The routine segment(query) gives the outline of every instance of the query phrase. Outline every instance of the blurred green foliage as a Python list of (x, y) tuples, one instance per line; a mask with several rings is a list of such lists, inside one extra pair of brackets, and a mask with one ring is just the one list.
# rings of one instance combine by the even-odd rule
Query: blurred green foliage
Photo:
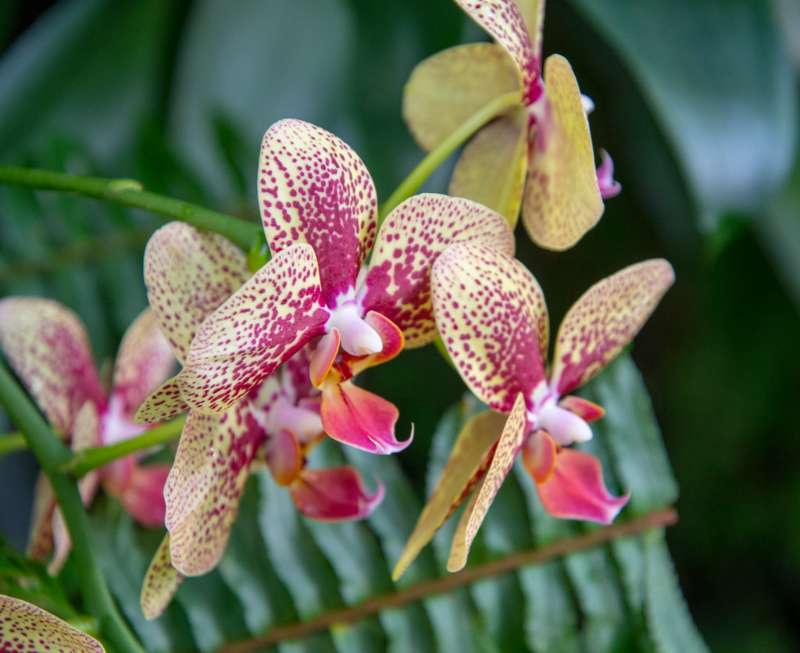
[[(800, 649), (798, 526), (800, 445), (793, 401), (800, 381), (800, 172), (789, 174), (796, 161), (797, 72), (781, 39), (800, 30), (786, 25), (792, 12), (783, 12), (780, 32), (772, 3), (765, 0), (685, 0), (675, 1), (575, 0), (549, 3), (544, 51), (565, 53), (597, 108), (591, 120), (595, 143), (613, 154), (624, 193), (608, 203), (605, 218), (576, 248), (564, 254), (548, 254), (519, 237), (519, 255), (543, 283), (554, 324), (587, 285), (633, 261), (663, 255), (674, 262), (679, 280), (635, 345), (634, 356), (648, 383), (679, 486), (681, 522), (667, 536), (695, 618), (713, 650), (775, 652)], [(339, 134), (363, 156), (384, 198), (420, 157), (399, 115), (402, 86), (417, 61), (459, 41), (483, 38), (449, 0), (244, 0), (237, 2), (163, 0), (117, 3), (106, 0), (69, 0), (51, 4), (8, 0), (0, 6), (0, 162), (138, 178), (150, 189), (255, 218), (255, 170), (260, 136), (271, 122), (286, 116), (308, 119)], [(98, 359), (110, 357), (126, 324), (145, 303), (140, 271), (143, 243), (158, 221), (150, 216), (76, 198), (0, 189), (0, 294), (33, 293), (55, 297), (77, 310), (88, 325)], [(431, 435), (440, 416), (463, 392), (460, 380), (437, 356), (419, 350), (375, 371), (368, 381), (401, 407), (401, 434), (414, 420), (418, 439), (399, 459), (422, 497)], [(33, 466), (24, 456), (0, 462), (1, 494), (0, 529), (21, 544)], [(170, 636), (204, 621), (202, 609), (188, 610)], [(292, 597), (301, 614), (314, 599)], [(444, 190), (445, 170), (428, 187)], [(129, 577), (111, 583), (138, 588)], [(664, 565), (648, 571), (663, 580)]]

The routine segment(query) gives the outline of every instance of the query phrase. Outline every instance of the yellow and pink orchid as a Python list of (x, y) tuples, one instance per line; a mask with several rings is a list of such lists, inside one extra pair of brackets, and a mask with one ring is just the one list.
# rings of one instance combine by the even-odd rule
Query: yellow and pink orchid
[[(51, 300), (31, 297), (11, 297), (0, 300), (0, 344), (9, 362), (55, 430), (70, 440), (73, 450), (114, 443), (140, 434), (148, 425), (134, 423), (133, 416), (140, 402), (168, 376), (175, 363), (168, 344), (161, 334), (153, 314), (147, 309), (134, 321), (123, 338), (116, 360), (111, 388), (108, 393), (103, 387), (96, 369), (85, 328), (77, 316), (67, 308)], [(140, 465), (137, 455), (130, 455), (89, 473), (81, 479), (80, 488), (84, 504), (90, 502), (100, 484), (110, 494), (116, 497), (136, 520), (147, 527), (163, 525), (165, 511), (163, 492), (169, 466), (162, 464)], [(70, 550), (70, 541), (49, 482), (42, 474), (37, 484), (29, 549), (31, 557), (45, 560), (56, 546), (50, 570), (58, 571)]]
[(430, 298), (430, 267), (438, 254), (452, 243), (478, 241), (511, 254), (514, 240), (502, 216), (469, 200), (431, 194), (414, 196), (399, 205), (386, 218), (378, 232), (376, 191), (366, 166), (350, 147), (328, 131), (298, 120), (280, 120), (264, 135), (259, 166), (259, 198), (263, 226), (273, 258), (198, 327), (177, 382), (179, 394), (163, 404), (172, 409), (182, 402), (197, 410), (220, 413), (250, 393), (299, 349), (311, 344), (310, 374), (313, 384), (321, 390), (321, 417), (325, 433), (340, 442), (372, 453), (390, 454), (408, 446), (412, 438), (400, 442), (394, 433), (398, 412), (392, 403), (353, 384), (353, 377), (363, 369), (390, 360), (405, 347), (418, 347), (435, 340), (436, 331)]
[(34, 605), (13, 597), (0, 595), (0, 652), (8, 653), (105, 653), (105, 649), (97, 640), (57, 617)]
[(599, 461), (589, 454), (568, 447), (593, 437), (588, 423), (603, 416), (602, 408), (571, 393), (599, 373), (636, 335), (675, 278), (669, 262), (652, 259), (624, 269), (592, 286), (568, 311), (558, 331), (552, 365), (547, 366), (549, 319), (542, 291), (532, 274), (519, 262), (503, 253), (474, 244), (458, 244), (447, 249), (433, 265), (432, 290), (437, 325), (449, 354), (467, 386), (495, 412), (485, 412), (471, 419), (461, 432), (446, 467), (394, 570), (398, 577), (460, 503), (472, 493), (456, 529), (447, 566), (452, 572), (463, 567), (477, 530), (520, 451), (546, 512), (557, 517), (610, 523), (629, 499), (610, 495), (605, 486)]
[(404, 116), (417, 142), (428, 151), (437, 146), (471, 116), (499, 96), (519, 91), (519, 105), (481, 129), (464, 149), (455, 168), (449, 190), (451, 195), (470, 198), (500, 212), (515, 226), (521, 205), (524, 225), (533, 241), (548, 249), (563, 250), (573, 246), (601, 218), (604, 200), (618, 194), (622, 188), (613, 178), (613, 163), (607, 153), (601, 152), (601, 165), (596, 169), (587, 115), (593, 104), (581, 93), (569, 62), (561, 55), (550, 55), (542, 66), (541, 42), (545, 0), (456, 0), (457, 4), (495, 39), (495, 43), (474, 43), (453, 47), (430, 57), (417, 66), (404, 89)]
[[(168, 551), (160, 552), (183, 577), (204, 574), (217, 564), (226, 545), (247, 478), (255, 467), (266, 464), (276, 482), (287, 487), (297, 508), (307, 517), (322, 520), (360, 519), (370, 514), (383, 497), (382, 485), (370, 495), (357, 471), (349, 466), (331, 469), (308, 469), (307, 454), (324, 436), (320, 413), (320, 392), (310, 382), (308, 348), (303, 348), (220, 414), (190, 408), (165, 488)], [(174, 222), (163, 227), (153, 234), (145, 251), (145, 280), (152, 309), (178, 360), (185, 363), (192, 342), (205, 319), (241, 287), (250, 275), (243, 252), (220, 235), (201, 232), (183, 223)], [(148, 421), (153, 414), (165, 415), (181, 403), (179, 394), (172, 393), (177, 381), (170, 379), (142, 405), (136, 418)], [(162, 579), (155, 577), (145, 589), (154, 596), (152, 615), (163, 609), (170, 596), (160, 596), (154, 589)], [(161, 566), (165, 574), (172, 573), (165, 564)]]

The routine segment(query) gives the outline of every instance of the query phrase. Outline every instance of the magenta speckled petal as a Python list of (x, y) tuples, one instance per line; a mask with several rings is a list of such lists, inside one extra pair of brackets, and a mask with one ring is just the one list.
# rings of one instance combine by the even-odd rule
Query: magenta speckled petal
[(127, 330), (121, 343), (115, 364), (112, 394), (118, 396), (122, 402), (122, 411), (126, 417), (131, 418), (145, 398), (165, 381), (175, 365), (175, 358), (168, 342), (160, 330), (154, 312), (146, 308)]
[(529, 102), (537, 99), (540, 89), (536, 83), (539, 77), (540, 64), (536, 57), (524, 18), (519, 8), (514, 0), (456, 0), (457, 4), (476, 22), (493, 37), (495, 41), (505, 49), (518, 68), (525, 92), (525, 101)]
[(245, 400), (221, 414), (204, 414), (194, 411), (189, 414), (164, 491), (167, 508), (165, 522), (170, 533), (172, 564), (185, 576), (203, 575), (217, 564), (225, 548), (251, 464), (265, 438), (264, 431), (251, 413), (249, 401)]
[(236, 246), (222, 236), (208, 232), (202, 232), (182, 222), (171, 222), (155, 232), (148, 242), (144, 259), (144, 273), (149, 302), (163, 333), (168, 339), (179, 361), (184, 361), (195, 333), (204, 318), (215, 310), (239, 288), (249, 275), (245, 256)]
[(104, 400), (104, 394), (99, 381), (85, 330), (79, 319), (73, 312), (56, 302), (46, 299), (27, 297), (10, 297), (0, 301), (0, 344), (9, 362), (50, 422), (62, 435), (69, 433), (78, 410), (88, 399), (100, 406)]
[(582, 295), (569, 310), (561, 323), (556, 340), (551, 383), (561, 395), (568, 393), (586, 383), (616, 356), (637, 334), (674, 280), (674, 273), (671, 265), (663, 259), (653, 259), (630, 266), (597, 283)]
[(430, 295), (430, 268), (436, 258), (449, 245), (461, 242), (477, 242), (511, 255), (514, 251), (514, 238), (504, 218), (497, 213), (469, 200), (437, 194), (421, 194), (410, 198), (398, 206), (388, 215), (379, 232), (366, 280), (367, 291), (362, 303), (366, 310), (377, 311), (394, 322), (403, 331), (406, 347), (419, 347), (432, 341), (437, 336)]
[(143, 424), (158, 423), (166, 421), (180, 414), (188, 411), (189, 405), (182, 399), (181, 392), (180, 375), (166, 381), (139, 406), (133, 418), (135, 422)]
[(181, 575), (171, 564), (169, 535), (165, 535), (149, 566), (144, 579), (140, 596), (140, 606), (146, 619), (151, 620), (160, 616), (169, 604), (183, 579)]
[(372, 179), (364, 163), (348, 145), (330, 132), (300, 120), (281, 120), (270, 127), (263, 138), (259, 166), (258, 194), (262, 220), (271, 252), (276, 253), (298, 243), (309, 243), (318, 257), (324, 301), (331, 305), (337, 294), (353, 287), (359, 270), (374, 242), (377, 223), (377, 197)]
[(483, 401), (499, 412), (509, 412), (519, 392), (529, 397), (537, 384), (544, 379), (543, 359), (546, 353), (548, 325), (547, 311), (542, 293), (535, 279), (520, 262), (495, 250), (475, 244), (458, 244), (447, 249), (437, 260), (433, 267), (432, 284), (436, 322), (445, 345), (466, 384)]
[(328, 522), (362, 519), (368, 517), (381, 502), (384, 495), (384, 487), (379, 481), (376, 489), (371, 495), (365, 486), (362, 478), (356, 469), (347, 466), (338, 468), (318, 469), (304, 469), (297, 480), (289, 487), (291, 496), (298, 510), (308, 518)]
[[(629, 499), (628, 495), (617, 497), (611, 495), (605, 487), (600, 462), (593, 456), (587, 453), (568, 448), (562, 448), (556, 456), (553, 470), (544, 481), (536, 484), (538, 494), (546, 511), (551, 515), (559, 518), (584, 520), (607, 524), (611, 523)], [(549, 438), (545, 433), (542, 437)]]
[(0, 652), (5, 653), (105, 653), (105, 649), (98, 641), (62, 620), (36, 606), (16, 598), (0, 595)]
[(220, 413), (257, 386), (281, 364), (312, 338), (322, 334), (329, 312), (320, 305), (320, 290), (317, 263), (313, 250), (309, 245), (300, 244), (280, 252), (255, 274), (250, 280), (203, 323), (193, 340), (184, 370), (181, 374), (181, 395), (192, 407)]

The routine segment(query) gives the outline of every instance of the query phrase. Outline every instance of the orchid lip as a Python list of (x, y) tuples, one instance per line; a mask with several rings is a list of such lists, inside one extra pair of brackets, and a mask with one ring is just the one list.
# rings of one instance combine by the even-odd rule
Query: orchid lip
[(341, 335), (341, 346), (348, 353), (355, 356), (364, 356), (379, 353), (383, 348), (383, 343), (378, 332), (364, 320), (364, 310), (354, 298), (345, 295), (338, 299), (335, 307), (330, 312), (330, 317), (325, 326), (326, 332), (330, 332), (334, 328), (338, 329)]
[(587, 422), (577, 415), (558, 405), (558, 395), (553, 393), (537, 404), (528, 414), (529, 423), (532, 424), (531, 432), (540, 429), (544, 430), (561, 446), (567, 446), (576, 442), (586, 442), (592, 438), (592, 432)]
[(146, 424), (138, 424), (133, 422), (125, 415), (124, 402), (122, 397), (116, 394), (112, 394), (105, 409), (102, 413), (101, 418), (101, 439), (104, 444), (113, 444), (138, 436), (148, 429)]

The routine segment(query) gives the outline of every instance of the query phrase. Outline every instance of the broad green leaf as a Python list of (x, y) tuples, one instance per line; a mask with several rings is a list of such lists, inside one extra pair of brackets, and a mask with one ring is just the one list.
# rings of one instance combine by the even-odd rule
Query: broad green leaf
[(797, 121), (797, 105), (790, 61), (776, 25), (773, 3), (766, 0), (678, 0), (668, 3), (652, 0), (631, 3), (618, 0), (572, 0), (620, 54), (643, 91), (670, 140), (700, 208), (702, 229), (715, 229), (721, 213), (732, 210), (747, 211), (757, 207), (778, 188), (786, 176), (793, 159)]
[(684, 599), (681, 593), (672, 563), (661, 531), (650, 534), (646, 539), (646, 587), (648, 620), (655, 644), (659, 653), (709, 653), (708, 649), (694, 625)]

